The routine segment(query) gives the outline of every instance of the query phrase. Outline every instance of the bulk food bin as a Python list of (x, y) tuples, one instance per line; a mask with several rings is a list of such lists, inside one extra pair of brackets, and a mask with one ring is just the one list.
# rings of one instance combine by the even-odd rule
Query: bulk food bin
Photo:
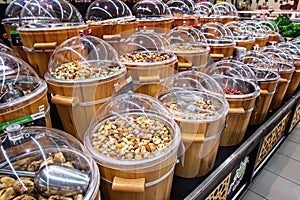
[(24, 61), (19, 58), (15, 57), (11, 55), (0, 52), (0, 79), (1, 83), (0, 98), (0, 126), (2, 131), (3, 126), (7, 125), (13, 121), (17, 121), (19, 123), (38, 123), (45, 126), (51, 127), (50, 108), (47, 97), (47, 85), (45, 81), (39, 78), (35, 71)]
[(180, 130), (168, 111), (159, 101), (147, 95), (129, 92), (121, 95), (116, 96), (101, 106), (95, 115), (85, 136), (84, 143), (86, 147), (98, 164), (101, 176), (101, 183), (100, 188), (103, 199), (108, 199), (117, 200), (122, 199), (126, 200), (137, 199), (144, 199), (155, 200), (162, 199), (166, 200), (169, 199), (173, 179), (173, 175), (180, 143)]
[(18, 32), (15, 30), (19, 27), (20, 23), (20, 13), (23, 7), (26, 3), (28, 1), (22, 0), (14, 0), (9, 3), (9, 4), (5, 10), (3, 18), (1, 22), (2, 25), (5, 31), (4, 35), (3, 33), (3, 38), (8, 39), (10, 43), (10, 45), (21, 57), (24, 61), (28, 62), (26, 54), (22, 48), (22, 44), (19, 37), (18, 36)]
[(237, 10), (233, 4), (228, 2), (219, 2), (214, 5), (214, 9), (213, 10), (217, 11), (216, 16), (216, 17), (220, 19), (217, 20), (223, 24), (225, 24), (232, 21), (238, 21), (239, 19), (238, 13)]
[(291, 79), (291, 81), (285, 95), (285, 98), (289, 98), (296, 93), (297, 90), (299, 86), (300, 80), (300, 47), (291, 43), (285, 42), (287, 43), (283, 42), (282, 43), (278, 43), (277, 47), (285, 51), (293, 57), (294, 62), (295, 70)]
[(218, 59), (230, 57), (233, 55), (234, 49), (236, 45), (235, 41), (233, 39), (233, 35), (230, 29), (226, 27), (222, 24), (217, 22), (210, 22), (203, 25), (200, 30), (201, 30), (207, 39), (207, 42), (210, 47), (210, 54), (212, 58)]
[(267, 32), (268, 36), (268, 43), (277, 43), (284, 39), (281, 36), (279, 32), (279, 30), (277, 26), (274, 22), (270, 21), (259, 21), (258, 23), (264, 30), (265, 28), (265, 32)]
[(203, 1), (201, 2), (197, 2), (195, 7), (195, 11), (196, 13), (199, 17), (198, 22), (203, 25), (204, 24), (210, 22), (216, 22), (216, 19), (212, 17), (210, 17), (212, 14), (218, 12), (214, 10), (214, 4), (209, 1)]
[(172, 14), (174, 18), (174, 27), (178, 26), (182, 26), (184, 23), (189, 26), (192, 25), (196, 25), (198, 22), (199, 17), (195, 12), (195, 5), (194, 1), (190, 0), (170, 0), (166, 3)]
[(253, 36), (255, 40), (255, 46), (261, 48), (266, 46), (268, 42), (269, 38), (269, 35), (265, 29), (256, 21), (244, 21), (244, 26), (249, 32), (253, 33)]
[[(236, 45), (236, 47), (242, 47), (247, 48), (244, 50), (248, 51), (252, 50), (253, 46), (254, 46), (255, 40), (252, 33), (247, 29), (244, 27), (242, 22), (238, 21), (233, 21), (235, 22), (229, 22), (225, 24), (225, 27), (229, 28), (231, 31), (233, 35), (232, 39), (235, 41)], [(227, 37), (232, 37), (230, 36), (229, 36)]]
[(210, 172), (214, 165), (220, 142), (220, 136), (225, 126), (225, 121), (229, 107), (222, 89), (214, 79), (204, 73), (195, 71), (186, 71), (178, 73), (167, 80), (159, 93), (157, 97), (169, 110), (177, 123), (181, 131), (181, 138), (185, 148), (184, 156), (180, 160), (180, 161), (175, 168), (175, 175), (186, 178), (192, 178), (206, 175)]
[(244, 64), (237, 61), (223, 60), (215, 63), (207, 67), (206, 73), (214, 78), (220, 85), (223, 89), (227, 100), (229, 104), (229, 112), (226, 119), (226, 126), (224, 130), (221, 135), (220, 146), (231, 146), (238, 145), (244, 139), (245, 133), (247, 129), (251, 115), (255, 105), (256, 100), (260, 93), (260, 89), (256, 82), (256, 77), (252, 70)]
[(57, 47), (50, 58), (48, 71), (45, 75), (45, 79), (49, 86), (52, 96), (51, 100), (56, 106), (61, 119), (64, 130), (82, 141), (85, 130), (86, 131), (93, 116), (99, 107), (111, 97), (114, 93), (114, 85), (125, 75), (126, 71), (125, 67), (118, 61), (118, 54), (108, 43), (94, 36), (76, 36), (67, 40)]
[(249, 125), (257, 125), (262, 124), (265, 120), (269, 111), (270, 105), (277, 88), (280, 77), (279, 70), (276, 66), (278, 66), (274, 62), (265, 55), (258, 51), (249, 51), (239, 56), (238, 60), (246, 64), (255, 73), (257, 82), (260, 88), (260, 94), (256, 101), (255, 105), (250, 118)]
[(286, 92), (288, 88), (291, 83), (293, 74), (295, 70), (293, 56), (287, 52), (282, 50), (279, 48), (275, 46), (268, 46), (261, 49), (262, 54), (263, 53), (268, 57), (273, 60), (277, 63), (279, 71), (280, 78), (277, 89), (276, 93), (275, 93), (271, 103), (270, 108), (272, 110), (278, 109), (281, 105), (285, 96)]
[[(96, 200), (100, 199), (99, 191), (100, 177), (96, 163), (88, 152), (80, 142), (70, 135), (62, 131), (56, 129), (41, 127), (31, 127), (25, 128), (18, 124), (12, 124), (5, 128), (5, 134), (1, 135), (1, 140), (0, 163), (2, 190), (0, 197), (3, 199), (43, 199)], [(18, 170), (28, 173), (36, 172), (39, 174), (35, 179), (27, 177), (26, 175), (7, 175), (2, 172), (4, 169), (15, 172)], [(74, 190), (74, 192), (65, 191), (66, 188), (71, 187), (72, 190), (79, 186), (78, 190)], [(62, 191), (53, 188), (55, 184), (60, 184)], [(45, 184), (44, 188), (38, 189), (38, 183)], [(49, 176), (45, 173), (50, 172)], [(42, 173), (38, 173), (41, 169)]]
[(120, 38), (128, 36), (134, 33), (136, 28), (138, 27), (135, 18), (132, 14), (131, 10), (129, 8), (125, 3), (120, 0), (96, 0), (91, 3), (87, 9), (85, 19), (89, 29), (91, 29), (91, 35), (98, 37), (105, 40), (120, 40)]
[(204, 35), (197, 29), (190, 26), (183, 25), (185, 26), (178, 26), (167, 32), (165, 36), (169, 43), (170, 43), (171, 49), (176, 55), (178, 59), (178, 71), (182, 71), (189, 70), (193, 67), (200, 71), (205, 71), (205, 68), (208, 64), (210, 48), (207, 43)]
[(48, 62), (51, 55), (56, 47), (69, 38), (75, 36), (79, 36), (81, 31), (83, 31), (88, 27), (84, 23), (83, 19), (78, 10), (71, 4), (63, 0), (52, 0), (40, 1), (30, 0), (23, 7), (20, 14), (21, 26), (16, 30), (18, 31), (29, 63), (37, 72), (40, 77), (43, 77), (47, 70)]
[(150, 31), (150, 29), (158, 33), (164, 33), (173, 28), (174, 20), (174, 18), (169, 8), (163, 1), (159, 0), (151, 0), (153, 1), (145, 0), (140, 0), (133, 6), (132, 11), (133, 15), (136, 16), (136, 20), (137, 20), (139, 28), (143, 28), (145, 25)]
[(156, 95), (164, 81), (169, 77), (173, 75), (177, 72), (178, 61), (177, 57), (171, 49), (170, 45), (166, 38), (160, 34), (155, 32), (145, 29), (139, 31), (132, 35), (124, 42), (124, 46), (120, 52), (120, 60), (126, 67), (129, 76), (131, 76), (134, 88), (134, 92), (148, 94), (146, 95), (154, 96)]

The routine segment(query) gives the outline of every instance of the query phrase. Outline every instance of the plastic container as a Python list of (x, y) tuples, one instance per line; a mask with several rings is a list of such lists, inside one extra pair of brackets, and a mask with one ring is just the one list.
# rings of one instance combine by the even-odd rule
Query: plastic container
[(24, 50), (25, 50), (29, 64), (36, 70), (40, 77), (44, 77), (44, 75), (47, 71), (48, 62), (51, 55), (56, 47), (69, 38), (80, 35), (87, 27), (84, 23), (83, 19), (78, 10), (71, 4), (64, 0), (52, 1), (53, 0), (45, 1), (39, 1), (31, 0), (26, 3), (20, 13), (21, 22), (21, 26), (17, 29), (20, 35)]
[[(100, 198), (99, 192), (100, 176), (96, 163), (91, 156), (80, 142), (70, 135), (60, 130), (42, 127), (36, 127), (24, 128), (17, 124), (12, 124), (6, 128), (6, 133), (1, 136), (0, 168), (10, 170), (19, 170), (23, 171), (36, 172), (43, 166), (49, 167), (53, 164), (60, 166), (64, 166), (75, 173), (79, 170), (85, 174), (86, 174), (89, 180), (87, 189), (81, 192), (79, 191), (77, 195), (71, 195), (64, 197), (58, 194), (53, 193), (51, 197), (46, 197), (41, 195), (40, 191), (34, 188), (35, 183), (34, 183), (32, 178), (24, 177), (21, 176), (17, 178), (10, 176), (1, 174), (1, 179), (4, 186), (3, 190), (12, 192), (12, 196), (4, 196), (9, 192), (2, 193), (1, 196), (5, 199), (20, 198), (39, 199), (54, 198), (55, 195), (57, 199), (62, 198), (66, 198), (73, 200), (80, 198), (84, 200), (99, 200)], [(63, 186), (68, 186), (70, 183), (66, 179)], [(57, 176), (60, 176), (61, 172), (60, 171), (56, 171)], [(48, 181), (47, 177), (44, 181)]]
[(0, 93), (0, 120), (1, 128), (15, 120), (19, 123), (38, 122), (34, 119), (40, 119), (39, 122), (42, 125), (51, 127), (50, 109), (47, 97), (47, 85), (45, 81), (39, 78), (35, 71), (25, 62), (19, 58), (13, 56), (5, 53), (0, 53), (1, 62), (0, 65), (1, 66), (0, 73), (1, 88)]
[(179, 26), (183, 26), (181, 25), (185, 24), (189, 26), (198, 24), (198, 21), (199, 17), (195, 12), (195, 5), (194, 1), (190, 0), (170, 0), (166, 3), (172, 14), (174, 18), (174, 27)]
[(223, 60), (215, 63), (207, 67), (206, 73), (214, 78), (220, 85), (223, 89), (227, 100), (229, 104), (229, 112), (226, 118), (226, 127), (223, 132), (221, 136), (220, 146), (232, 146), (237, 145), (243, 141), (249, 122), (251, 115), (255, 105), (256, 100), (260, 93), (260, 89), (256, 82), (256, 77), (252, 70), (244, 64), (240, 62), (236, 61)]
[(222, 24), (225, 24), (232, 21), (238, 21), (239, 19), (238, 13), (237, 10), (233, 4), (228, 2), (219, 2), (214, 5), (214, 9), (213, 10), (217, 11), (216, 16)]
[(185, 71), (168, 78), (157, 97), (170, 111), (173, 117), (177, 123), (181, 131), (181, 136), (185, 149), (184, 155), (176, 166), (175, 173), (178, 176), (186, 178), (192, 178), (206, 175), (210, 172), (214, 165), (219, 146), (221, 134), (225, 126), (225, 120), (229, 107), (222, 90), (216, 81), (204, 73), (195, 71)]
[(278, 87), (276, 93), (275, 93), (271, 103), (270, 108), (272, 110), (278, 109), (281, 105), (282, 104), (286, 94), (286, 92), (291, 82), (293, 74), (295, 70), (293, 56), (287, 52), (282, 50), (277, 47), (273, 46), (267, 46), (269, 47), (262, 48), (261, 51), (263, 53), (268, 57), (276, 62), (278, 66), (280, 77), (281, 77), (279, 81)]
[[(99, 109), (92, 121), (90, 127), (85, 135), (84, 143), (90, 153), (98, 164), (101, 176), (101, 193), (104, 199), (122, 199), (126, 200), (133, 199), (169, 199), (172, 184), (174, 169), (176, 163), (178, 150), (180, 143), (180, 130), (168, 111), (159, 101), (147, 95), (128, 92), (130, 93), (120, 95), (113, 98)], [(112, 134), (107, 136), (106, 132)]]
[(285, 98), (289, 98), (296, 93), (300, 83), (300, 47), (291, 43), (278, 43), (277, 47), (285, 51), (293, 57), (294, 62), (295, 70), (291, 79), (291, 81), (288, 88), (286, 92)]
[(159, 0), (151, 0), (153, 1), (145, 0), (140, 0), (133, 6), (132, 11), (133, 15), (135, 15), (138, 22), (138, 26), (139, 28), (143, 28), (146, 26), (148, 30), (152, 30), (158, 33), (164, 33), (173, 28), (174, 20), (174, 18), (169, 8), (163, 1)]
[(6, 7), (3, 18), (1, 22), (2, 25), (5, 31), (5, 34), (3, 34), (3, 38), (8, 39), (13, 50), (14, 49), (20, 55), (23, 60), (27, 62), (27, 57), (22, 47), (22, 44), (18, 36), (18, 32), (15, 30), (19, 27), (20, 23), (20, 18), (19, 20), (21, 10), (26, 3), (26, 1), (24, 0), (14, 0), (9, 3), (10, 4)]
[(277, 26), (274, 22), (270, 21), (259, 21), (258, 23), (267, 33), (269, 37), (268, 38), (268, 43), (276, 43), (281, 42), (279, 41), (283, 39), (281, 36), (279, 32), (279, 30)]
[(262, 124), (265, 120), (269, 111), (270, 105), (272, 101), (274, 95), (277, 89), (278, 83), (280, 78), (279, 71), (276, 64), (266, 56), (260, 52), (256, 51), (249, 51), (241, 55), (238, 59), (252, 69), (256, 76), (257, 82), (260, 88), (260, 94), (256, 101), (254, 109), (252, 112), (249, 124), (252, 125), (258, 125)]
[(201, 30), (207, 39), (207, 42), (210, 47), (210, 54), (212, 58), (218, 59), (225, 58), (233, 56), (234, 48), (236, 45), (235, 41), (233, 39), (233, 35), (230, 29), (226, 27), (222, 24), (217, 22), (211, 22), (204, 24), (201, 28)]
[(165, 37), (169, 42), (172, 50), (176, 55), (178, 59), (178, 71), (182, 71), (189, 70), (193, 67), (200, 71), (205, 71), (205, 68), (208, 64), (210, 48), (207, 43), (204, 35), (197, 29), (190, 26), (178, 26), (166, 33)]
[(255, 46), (261, 48), (266, 46), (268, 42), (269, 39), (269, 35), (263, 26), (262, 26), (256, 21), (244, 21), (243, 25), (248, 31), (253, 33), (253, 37), (255, 38)]
[[(244, 27), (242, 22), (239, 22), (235, 21), (233, 22), (229, 22), (225, 24), (225, 27), (229, 28), (231, 30), (233, 37), (230, 39), (233, 39), (235, 41), (236, 45), (236, 47), (242, 47), (246, 48), (245, 51), (251, 51), (255, 43), (255, 40), (251, 32)], [(227, 36), (230, 37), (232, 36)]]
[(87, 9), (85, 18), (88, 25), (89, 29), (91, 29), (91, 35), (98, 37), (105, 40), (119, 40), (134, 33), (136, 28), (138, 27), (135, 18), (132, 14), (131, 10), (129, 8), (125, 3), (120, 0), (96, 0), (91, 3)]
[(177, 71), (178, 61), (177, 56), (173, 52), (167, 39), (161, 35), (152, 31), (146, 29), (138, 32), (129, 37), (125, 42), (125, 44), (120, 52), (120, 61), (125, 65), (129, 75), (132, 77), (134, 88), (134, 92), (140, 93), (147, 94), (151, 96), (155, 96), (159, 90), (165, 79), (173, 75)]
[(52, 96), (51, 102), (57, 105), (57, 109), (59, 114), (65, 131), (70, 133), (80, 140), (83, 140), (83, 136), (89, 125), (90, 121), (97, 110), (103, 103), (109, 100), (114, 93), (115, 89), (114, 84), (118, 82), (121, 78), (125, 76), (126, 69), (118, 60), (118, 53), (106, 42), (94, 36), (76, 36), (67, 40), (58, 47), (56, 49), (50, 59), (48, 71), (45, 75), (45, 79), (49, 86)]
[(22, 59), (18, 52), (11, 48), (1, 43), (0, 44), (0, 52), (12, 55), (12, 56), (17, 57)]

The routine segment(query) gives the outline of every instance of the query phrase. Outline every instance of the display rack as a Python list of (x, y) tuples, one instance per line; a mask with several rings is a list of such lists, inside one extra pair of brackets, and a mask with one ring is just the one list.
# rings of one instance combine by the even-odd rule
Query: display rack
[(207, 176), (191, 179), (182, 178), (175, 176), (174, 179), (171, 195), (171, 199), (183, 199), (187, 200), (198, 199), (205, 200), (220, 199), (238, 199), (246, 192), (248, 187), (286, 138), (288, 134), (290, 134), (300, 119), (300, 105), (299, 101), (300, 97), (300, 91), (288, 100), (276, 111), (269, 113), (266, 121), (260, 126), (249, 126), (244, 141), (239, 145), (232, 147), (220, 147), (219, 150), (214, 168)]

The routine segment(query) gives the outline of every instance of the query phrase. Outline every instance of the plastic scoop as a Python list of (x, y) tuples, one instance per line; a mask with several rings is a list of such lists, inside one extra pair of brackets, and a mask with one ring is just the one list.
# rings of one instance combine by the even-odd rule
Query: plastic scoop
[(90, 180), (88, 174), (84, 173), (81, 171), (74, 168), (69, 167), (61, 165), (53, 164), (42, 166), (37, 172), (19, 171), (15, 170), (15, 171), (4, 169), (0, 169), (0, 174), (12, 175), (15, 176), (17, 175), (23, 177), (30, 177), (34, 178), (35, 187), (44, 195), (47, 196), (55, 195), (68, 196), (83, 193), (87, 190)]

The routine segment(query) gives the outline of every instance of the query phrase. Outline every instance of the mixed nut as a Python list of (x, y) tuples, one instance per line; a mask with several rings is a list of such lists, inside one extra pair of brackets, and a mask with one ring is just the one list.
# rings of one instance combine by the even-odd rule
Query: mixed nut
[(205, 48), (201, 46), (191, 45), (172, 45), (172, 50), (175, 51), (201, 51), (205, 50)]
[[(0, 200), (10, 200), (8, 199), (17, 200), (83, 200), (83, 194), (79, 194), (71, 196), (63, 196), (55, 195), (48, 197), (42, 196), (35, 188), (35, 184), (32, 178), (25, 177), (15, 178), (10, 177), (5, 175), (6, 176), (0, 176)], [(55, 152), (48, 155), (46, 161), (42, 160), (36, 160), (29, 158), (25, 158), (17, 161), (13, 163), (15, 169), (25, 171), (29, 171), (33, 172), (36, 171), (46, 164), (60, 164), (65, 165), (69, 167), (74, 167), (75, 161), (68, 160), (62, 152)]]
[(227, 87), (223, 89), (224, 93), (230, 95), (239, 95), (246, 94), (248, 93), (244, 92), (241, 90), (234, 88), (229, 88)]
[(91, 139), (91, 143), (94, 149), (98, 152), (108, 157), (115, 158), (121, 160), (138, 160), (147, 158), (152, 157), (160, 153), (166, 149), (173, 141), (172, 134), (166, 122), (163, 121), (151, 116), (141, 115), (133, 114), (135, 115), (126, 115), (119, 118), (112, 118), (100, 123), (96, 128), (92, 135)]
[(74, 61), (74, 62), (65, 63), (58, 67), (52, 72), (50, 74), (53, 78), (63, 80), (79, 80), (91, 78), (100, 78), (110, 76), (120, 70), (120, 66), (114, 65), (116, 66), (100, 66), (95, 64), (83, 63), (78, 61)]
[(171, 58), (171, 55), (167, 53), (163, 53), (149, 52), (133, 52), (133, 53), (121, 55), (120, 57), (120, 61), (123, 62), (131, 62), (129, 63), (136, 62), (145, 62), (149, 63), (154, 62), (159, 62), (167, 60)]

